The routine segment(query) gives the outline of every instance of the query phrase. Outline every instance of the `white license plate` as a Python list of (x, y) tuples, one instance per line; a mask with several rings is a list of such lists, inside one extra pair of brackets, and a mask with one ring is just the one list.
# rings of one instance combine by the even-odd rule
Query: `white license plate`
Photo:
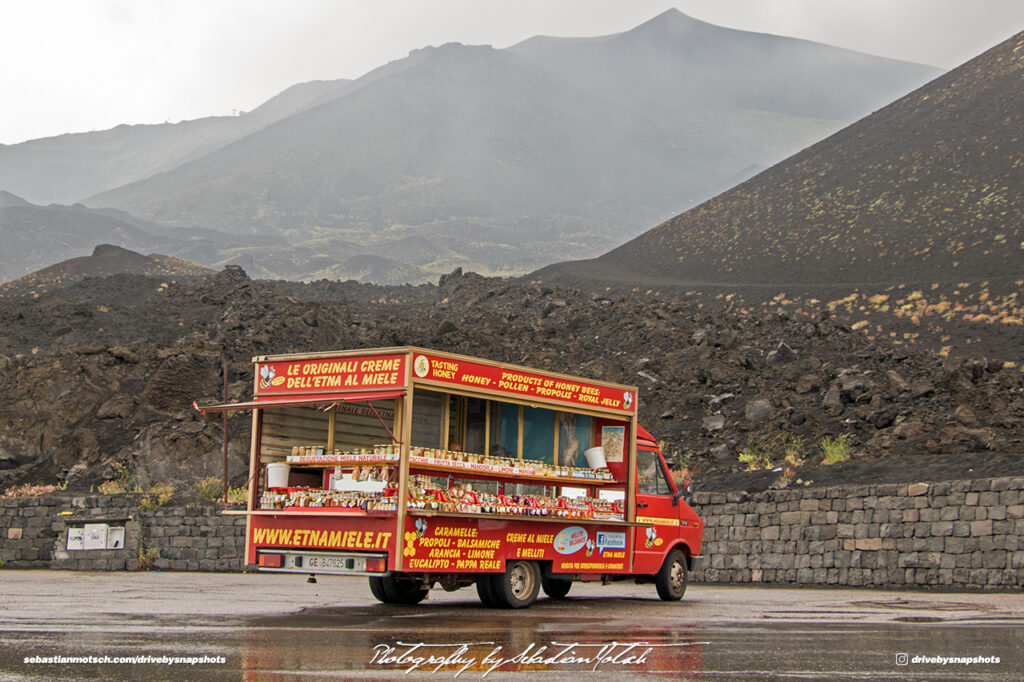
[[(304, 562), (308, 568), (330, 569), (357, 570), (365, 570), (365, 560), (336, 557), (310, 556)], [(346, 564), (347, 561), (353, 561), (351, 565)]]

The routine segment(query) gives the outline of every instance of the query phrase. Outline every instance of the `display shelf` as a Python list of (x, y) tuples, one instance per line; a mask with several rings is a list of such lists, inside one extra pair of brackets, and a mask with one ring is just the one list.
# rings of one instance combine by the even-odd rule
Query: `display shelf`
[(311, 455), (294, 458), (290, 456), (284, 462), (298, 468), (332, 468), (338, 466), (348, 467), (355, 466), (372, 466), (395, 465), (399, 464), (399, 455), (393, 455), (322, 456)]
[(644, 527), (654, 525), (650, 523), (630, 522), (622, 520), (590, 519), (569, 518), (565, 517), (514, 515), (485, 513), (449, 512), (444, 511), (409, 508), (407, 514), (413, 516), (453, 518), (465, 518), (481, 520), (500, 520), (556, 523), (566, 525), (612, 525), (626, 527)]
[(372, 517), (394, 517), (397, 511), (384, 511), (378, 510), (366, 511), (349, 508), (329, 507), (289, 507), (284, 509), (270, 510), (261, 509), (257, 510), (224, 510), (221, 515), (274, 516), (300, 516), (312, 514), (323, 514), (335, 516)]
[[(416, 457), (411, 457), (410, 462), (410, 471), (427, 471), (437, 473), (456, 475), (486, 477), (490, 479), (521, 482), (526, 481), (547, 484), (569, 485), (578, 487), (623, 485), (623, 482), (610, 479), (602, 479), (571, 477), (549, 476), (537, 473), (524, 467), (495, 467), (464, 462), (440, 463), (436, 460)], [(507, 471), (514, 468), (514, 472)]]
[[(590, 486), (622, 486), (625, 482), (617, 480), (583, 477), (546, 475), (528, 467), (503, 466), (444, 460), (410, 455), (410, 471), (426, 471), (435, 473), (489, 478), (496, 480), (506, 480), (585, 487)], [(336, 467), (391, 466), (399, 464), (398, 455), (368, 455), (350, 458), (321, 456), (314, 455), (295, 460), (289, 459), (288, 464), (298, 468), (331, 468)]]

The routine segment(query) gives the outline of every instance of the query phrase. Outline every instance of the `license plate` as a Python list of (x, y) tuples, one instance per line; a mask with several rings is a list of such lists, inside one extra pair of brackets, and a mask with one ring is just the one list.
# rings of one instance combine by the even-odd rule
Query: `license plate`
[[(353, 570), (362, 570), (366, 567), (364, 561), (360, 560), (354, 560), (350, 558), (314, 556), (310, 556), (306, 558), (306, 564), (309, 568)], [(347, 561), (353, 561), (351, 565), (346, 564)]]

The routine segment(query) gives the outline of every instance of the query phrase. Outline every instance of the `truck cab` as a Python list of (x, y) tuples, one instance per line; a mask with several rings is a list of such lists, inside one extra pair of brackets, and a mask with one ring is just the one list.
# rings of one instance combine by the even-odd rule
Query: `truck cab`
[[(686, 585), (687, 571), (700, 569), (704, 558), (700, 555), (702, 534), (701, 519), (683, 498), (688, 491), (689, 481), (682, 481), (680, 488), (671, 474), (658, 443), (645, 428), (638, 424), (636, 450), (637, 465), (636, 522), (651, 524), (634, 530), (634, 572), (656, 574), (667, 565), (665, 592), (661, 597), (671, 599), (681, 597)], [(680, 553), (685, 563), (681, 563), (675, 553)]]

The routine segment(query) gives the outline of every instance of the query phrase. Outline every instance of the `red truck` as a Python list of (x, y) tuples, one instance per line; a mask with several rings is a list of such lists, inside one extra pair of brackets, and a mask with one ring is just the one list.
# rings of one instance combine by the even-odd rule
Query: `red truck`
[(402, 347), (256, 357), (253, 401), (195, 407), (201, 411), (252, 410), (251, 472), (247, 516), (247, 563), (261, 571), (369, 576), (370, 592), (383, 603), (416, 604), (437, 584), (449, 591), (474, 585), (484, 605), (506, 608), (529, 607), (542, 589), (549, 598), (564, 598), (574, 581), (653, 582), (661, 599), (679, 600), (687, 587), (687, 572), (701, 566), (702, 521), (683, 498), (686, 489), (672, 477), (656, 440), (637, 423), (637, 388), (420, 348)]

